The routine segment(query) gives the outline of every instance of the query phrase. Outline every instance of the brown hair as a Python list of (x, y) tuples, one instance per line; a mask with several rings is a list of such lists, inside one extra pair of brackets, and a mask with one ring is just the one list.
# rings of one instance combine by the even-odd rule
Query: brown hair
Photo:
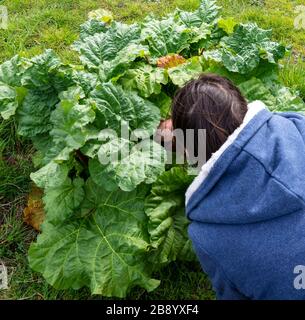
[(185, 135), (187, 129), (194, 129), (195, 137), (194, 146), (194, 155), (197, 156), (198, 150), (198, 140), (196, 134), (196, 130), (201, 129), (206, 129), (206, 161), (210, 158), (212, 154), (222, 146), (229, 136), (242, 122), (247, 111), (247, 102), (237, 87), (229, 80), (220, 76), (212, 74), (203, 74), (198, 79), (190, 81), (182, 88), (177, 91), (173, 100), (172, 107), (172, 120), (174, 129), (182, 129)]

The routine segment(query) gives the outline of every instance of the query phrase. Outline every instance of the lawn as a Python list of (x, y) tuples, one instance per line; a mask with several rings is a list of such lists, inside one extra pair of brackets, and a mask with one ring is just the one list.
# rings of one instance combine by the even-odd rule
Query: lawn
[[(171, 11), (177, 6), (186, 10), (192, 10), (198, 6), (199, 1), (195, 0), (185, 1), (180, 0), (156, 1), (141, 0), (135, 1), (110, 0), (103, 1), (83, 0), (3, 0), (0, 4), (7, 6), (9, 15), (9, 25), (7, 30), (0, 30), (0, 64), (18, 52), (27, 57), (40, 53), (47, 48), (53, 48), (66, 62), (77, 62), (75, 54), (69, 49), (69, 45), (78, 38), (79, 24), (85, 21), (89, 11), (101, 7), (111, 10), (114, 14), (116, 19), (127, 22), (138, 21), (151, 12), (160, 15)], [(36, 233), (22, 222), (22, 213), (25, 205), (30, 183), (29, 175), (32, 170), (31, 156), (34, 150), (31, 144), (15, 134), (15, 125), (13, 121), (0, 122), (0, 258), (8, 268), (9, 274), (9, 289), (0, 291), (0, 299), (101, 299), (97, 296), (92, 297), (87, 289), (60, 291), (54, 289), (47, 284), (39, 274), (32, 272), (28, 266), (26, 255), (29, 244), (35, 239)], [(283, 0), (249, 0), (245, 1), (229, 0), (219, 0), (218, 2), (223, 8), (223, 17), (233, 17), (238, 21), (256, 21), (261, 27), (274, 29), (274, 39), (292, 46), (292, 54), (284, 60), (281, 75), (283, 81), (287, 86), (296, 88), (305, 98), (305, 84), (304, 80), (305, 68), (305, 30), (297, 30), (293, 27), (296, 16), (295, 7), (304, 2), (300, 0), (291, 1)], [(201, 271), (199, 264), (173, 263), (156, 276), (162, 280), (160, 287), (150, 294), (141, 289), (132, 291), (128, 298), (133, 299), (215, 299), (214, 295), (207, 277)]]

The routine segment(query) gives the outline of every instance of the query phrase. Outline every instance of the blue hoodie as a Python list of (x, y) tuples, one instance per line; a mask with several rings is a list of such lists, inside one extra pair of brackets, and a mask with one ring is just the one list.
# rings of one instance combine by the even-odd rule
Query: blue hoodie
[(186, 208), (187, 216), (190, 220), (189, 233), (192, 243), (203, 269), (209, 276), (218, 299), (305, 299), (305, 289), (299, 289), (300, 285), (305, 288), (305, 275), (299, 275), (293, 272), (300, 272), (297, 266), (305, 266), (305, 116), (295, 113), (273, 113), (267, 110), (261, 102), (257, 101), (250, 105), (242, 126), (235, 131), (224, 144), (203, 167), (186, 193)]

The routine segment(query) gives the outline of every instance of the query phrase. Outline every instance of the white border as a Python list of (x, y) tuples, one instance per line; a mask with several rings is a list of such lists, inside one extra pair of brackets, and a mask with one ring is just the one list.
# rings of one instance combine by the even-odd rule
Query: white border
[(185, 195), (186, 199), (185, 200), (186, 205), (192, 195), (199, 187), (205, 180), (208, 176), (211, 170), (217, 161), (228, 147), (235, 141), (239, 134), (256, 114), (262, 110), (267, 108), (265, 104), (261, 101), (258, 100), (248, 104), (248, 110), (242, 123), (228, 138), (218, 151), (215, 152), (212, 156), (202, 167), (199, 174), (188, 188)]

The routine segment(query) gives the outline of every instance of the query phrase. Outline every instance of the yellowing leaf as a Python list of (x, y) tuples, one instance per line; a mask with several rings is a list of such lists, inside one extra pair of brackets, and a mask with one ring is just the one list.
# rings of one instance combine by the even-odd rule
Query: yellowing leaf
[(44, 207), (42, 199), (43, 194), (43, 190), (35, 186), (33, 186), (28, 198), (28, 201), (27, 206), (24, 210), (23, 215), (24, 222), (31, 226), (38, 231), (40, 231), (40, 229), (41, 225), (44, 220), (45, 216)]
[(157, 65), (158, 67), (167, 69), (170, 68), (177, 66), (186, 62), (186, 59), (183, 57), (177, 54), (172, 54), (174, 55), (170, 55), (164, 56), (162, 57), (157, 60)]
[(234, 19), (235, 18), (228, 18), (226, 19), (220, 19), (218, 22), (218, 24), (219, 28), (223, 29), (227, 34), (232, 34), (234, 32), (234, 28), (237, 23)]
[(113, 19), (113, 16), (111, 12), (107, 10), (103, 9), (97, 9), (99, 10), (95, 10), (88, 13), (88, 18), (91, 19), (98, 20), (104, 23), (111, 23)]

